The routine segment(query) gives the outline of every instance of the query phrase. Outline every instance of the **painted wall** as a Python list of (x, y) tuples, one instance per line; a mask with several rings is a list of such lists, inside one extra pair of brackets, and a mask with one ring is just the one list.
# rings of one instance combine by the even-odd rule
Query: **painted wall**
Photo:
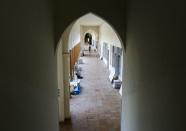
[(64, 89), (64, 84), (63, 80), (64, 82), (63, 63), (64, 63), (63, 56), (63, 52), (62, 39), (61, 41), (60, 39), (59, 44), (57, 48), (57, 73), (58, 77), (57, 75), (58, 85), (58, 98), (59, 114), (59, 121), (62, 122), (65, 120), (65, 101), (64, 92), (65, 94)]
[(57, 91), (57, 58), (55, 54), (54, 49), (55, 45), (54, 40), (53, 17), (51, 4), (49, 0), (20, 0), (14, 1), (6, 0), (2, 0), (0, 6), (0, 14), (1, 18), (0, 23), (0, 39), (1, 43), (0, 52), (0, 99), (1, 106), (0, 110), (0, 114), (1, 118), (0, 130), (5, 131), (57, 131), (58, 129), (58, 114)]
[(185, 109), (186, 99), (185, 90), (186, 92), (185, 83), (186, 79), (185, 75), (186, 71), (185, 56), (185, 41), (186, 19), (185, 14), (186, 10), (184, 1), (179, 0), (175, 2), (166, 0), (155, 0), (151, 1), (145, 0), (140, 1), (136, 0), (130, 0), (128, 4), (127, 25), (127, 37), (126, 35), (127, 42), (125, 62), (126, 66), (125, 75), (125, 86), (123, 98), (124, 99), (123, 104), (123, 124), (122, 131), (174, 131), (185, 130)]
[(65, 110), (64, 115), (65, 113), (65, 118), (70, 118), (70, 103), (69, 105), (70, 100), (69, 102), (70, 96), (70, 87), (69, 89), (70, 85), (69, 81), (70, 77), (70, 56), (69, 47), (68, 42), (69, 44), (69, 37), (70, 31), (72, 27), (73, 26), (69, 26), (65, 31), (62, 36), (62, 43), (63, 49), (62, 47), (63, 59), (62, 57), (63, 61), (63, 76), (64, 80), (63, 78), (64, 92), (64, 100), (65, 104), (64, 102), (65, 107), (63, 108), (65, 108), (64, 112)]
[(109, 23), (105, 23), (101, 25), (100, 28), (100, 43), (104, 43), (105, 42), (109, 44), (111, 44), (117, 47), (121, 47), (120, 48), (122, 47), (119, 39), (117, 35), (111, 26), (112, 25), (107, 24)]
[[(105, 22), (106, 23), (103, 23), (100, 27), (100, 40), (99, 42), (101, 46), (101, 57), (103, 54), (103, 43), (107, 43), (108, 44), (109, 56), (109, 68), (110, 72), (112, 72), (114, 68), (113, 68), (111, 63), (110, 63), (112, 60), (112, 48), (111, 50), (110, 45), (115, 46), (121, 48), (122, 48), (122, 44), (114, 29), (109, 24)], [(123, 54), (122, 52), (121, 59), (121, 66), (120, 64), (121, 69), (120, 71), (121, 73), (119, 77), (121, 81), (122, 79), (122, 75), (123, 59)], [(104, 62), (107, 66), (107, 62), (108, 63), (106, 59), (103, 59)]]
[(80, 42), (80, 24), (78, 20), (76, 21), (75, 21), (70, 32), (69, 39), (69, 49), (72, 49), (76, 44)]

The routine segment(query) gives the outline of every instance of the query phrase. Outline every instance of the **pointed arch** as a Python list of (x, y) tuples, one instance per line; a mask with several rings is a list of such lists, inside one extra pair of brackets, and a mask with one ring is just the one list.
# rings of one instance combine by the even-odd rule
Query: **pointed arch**
[(59, 45), (59, 44), (63, 42), (60, 42), (62, 37), (63, 37), (64, 33), (72, 29), (75, 23), (82, 18), (88, 15), (92, 15), (100, 19), (109, 25), (116, 34), (119, 39), (119, 40), (121, 44), (122, 49), (124, 52), (126, 47), (124, 46), (125, 44), (124, 45), (124, 40), (122, 40), (121, 36), (110, 22), (105, 19), (101, 16), (97, 14), (92, 12), (89, 12), (79, 17), (70, 23), (68, 26), (63, 32), (60, 38), (59, 39), (59, 40), (56, 46), (55, 51), (56, 52)]
[[(112, 24), (103, 18), (96, 14), (91, 12), (89, 12), (80, 17), (76, 19), (71, 23), (69, 25), (63, 32), (56, 47), (55, 52), (57, 53), (58, 59), (60, 61), (58, 65), (58, 72), (58, 76), (60, 76), (58, 82), (60, 87), (57, 88), (61, 88), (62, 92), (63, 92), (62, 94), (68, 93), (66, 92), (68, 91), (63, 88), (60, 86), (63, 85), (65, 87), (69, 87), (68, 82), (70, 72), (68, 68), (66, 71), (65, 67), (66, 68), (70, 67), (68, 61), (69, 63), (68, 57), (69, 59), (69, 48), (71, 45), (69, 41), (71, 33), (74, 27), (78, 22), (81, 23), (81, 20), (86, 19), (86, 16), (90, 15), (97, 19), (101, 20), (97, 23), (97, 25), (101, 25), (104, 23), (109, 24), (107, 25), (111, 28), (118, 38), (120, 42), (122, 50), (124, 51), (124, 45), (123, 41), (118, 33), (115, 29)], [(62, 106), (61, 104), (61, 109), (62, 107), (64, 112), (60, 113), (61, 115), (65, 115), (60, 117), (62, 121), (63, 120), (69, 117), (70, 110), (68, 109), (70, 108), (69, 101), (69, 96), (65, 96), (60, 99), (64, 99), (60, 101), (64, 102)], [(59, 51), (59, 49), (62, 49), (62, 51)], [(63, 54), (58, 54), (58, 53), (62, 53)], [(122, 75), (122, 79), (124, 78)], [(60, 57), (62, 57), (63, 58), (58, 58)], [(61, 66), (62, 64), (63, 66), (63, 67)], [(59, 69), (62, 68), (64, 69)], [(93, 19), (92, 21), (94, 21)], [(122, 62), (123, 64), (123, 61)], [(123, 73), (123, 70), (122, 71)]]

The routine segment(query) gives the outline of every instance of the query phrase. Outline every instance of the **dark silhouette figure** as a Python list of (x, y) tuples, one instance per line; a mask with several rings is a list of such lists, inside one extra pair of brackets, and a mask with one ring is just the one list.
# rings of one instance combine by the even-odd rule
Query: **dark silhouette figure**
[(91, 52), (91, 45), (89, 45), (89, 56)]

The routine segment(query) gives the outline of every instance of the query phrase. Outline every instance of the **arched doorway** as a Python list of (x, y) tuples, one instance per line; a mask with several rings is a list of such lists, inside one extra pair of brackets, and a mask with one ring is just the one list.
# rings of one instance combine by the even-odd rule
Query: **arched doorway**
[(90, 44), (88, 45), (92, 45), (92, 35), (90, 33), (86, 33), (84, 38), (84, 42)]
[[(100, 49), (98, 52), (101, 57), (102, 57), (103, 61), (107, 64), (110, 71), (112, 71), (113, 67), (116, 72), (116, 73), (122, 82), (123, 80), (123, 69), (119, 67), (123, 67), (123, 57), (124, 53), (123, 49), (123, 45), (117, 34), (111, 25), (107, 22), (98, 16), (91, 13), (89, 13), (84, 16), (81, 17), (74, 22), (65, 32), (62, 36), (63, 36), (61, 40), (62, 42), (60, 44), (64, 43), (62, 46), (62, 56), (63, 58), (62, 63), (64, 63), (63, 69), (64, 71), (62, 72), (63, 78), (63, 82), (64, 80), (67, 82), (64, 82), (63, 83), (64, 87), (69, 87), (69, 83), (67, 81), (69, 77), (71, 67), (74, 67), (74, 65), (70, 66), (71, 60), (71, 55), (75, 55), (70, 53), (76, 45), (80, 44), (80, 50), (79, 54), (80, 54), (82, 49), (83, 49), (84, 43), (92, 44), (92, 34), (88, 32), (85, 34), (81, 33), (82, 27), (81, 29), (82, 22), (82, 18), (86, 17), (88, 15), (96, 17), (100, 19), (95, 25), (86, 25), (86, 24), (83, 26), (97, 26), (100, 33), (98, 34), (103, 34), (99, 36), (99, 40), (98, 45)], [(121, 56), (120, 56), (116, 58), (121, 60), (120, 61), (115, 63), (116, 65), (117, 66), (113, 66), (114, 58), (111, 57), (113, 52), (112, 51), (112, 47), (119, 48), (120, 48), (121, 52)], [(66, 98), (62, 98), (64, 102), (67, 101), (66, 103), (69, 103), (69, 97), (68, 94)], [(66, 112), (70, 113), (69, 108), (66, 108), (67, 111), (64, 109), (64, 113), (60, 113), (65, 115), (65, 111)], [(69, 90), (69, 89), (63, 89), (68, 91), (64, 92), (69, 94)], [(104, 35), (103, 30), (109, 34)], [(111, 78), (115, 75), (114, 71), (114, 74), (108, 77)], [(69, 106), (71, 105), (67, 104), (63, 106)], [(105, 49), (106, 53), (103, 53)], [(102, 26), (100, 25), (104, 25), (104, 27)], [(104, 46), (105, 44), (106, 42), (106, 46)], [(119, 68), (117, 69), (114, 68)]]

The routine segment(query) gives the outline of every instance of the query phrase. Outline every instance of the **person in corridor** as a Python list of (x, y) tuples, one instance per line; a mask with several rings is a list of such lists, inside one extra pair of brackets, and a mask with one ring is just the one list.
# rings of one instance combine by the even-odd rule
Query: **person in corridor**
[(91, 52), (91, 45), (89, 45), (89, 56)]

